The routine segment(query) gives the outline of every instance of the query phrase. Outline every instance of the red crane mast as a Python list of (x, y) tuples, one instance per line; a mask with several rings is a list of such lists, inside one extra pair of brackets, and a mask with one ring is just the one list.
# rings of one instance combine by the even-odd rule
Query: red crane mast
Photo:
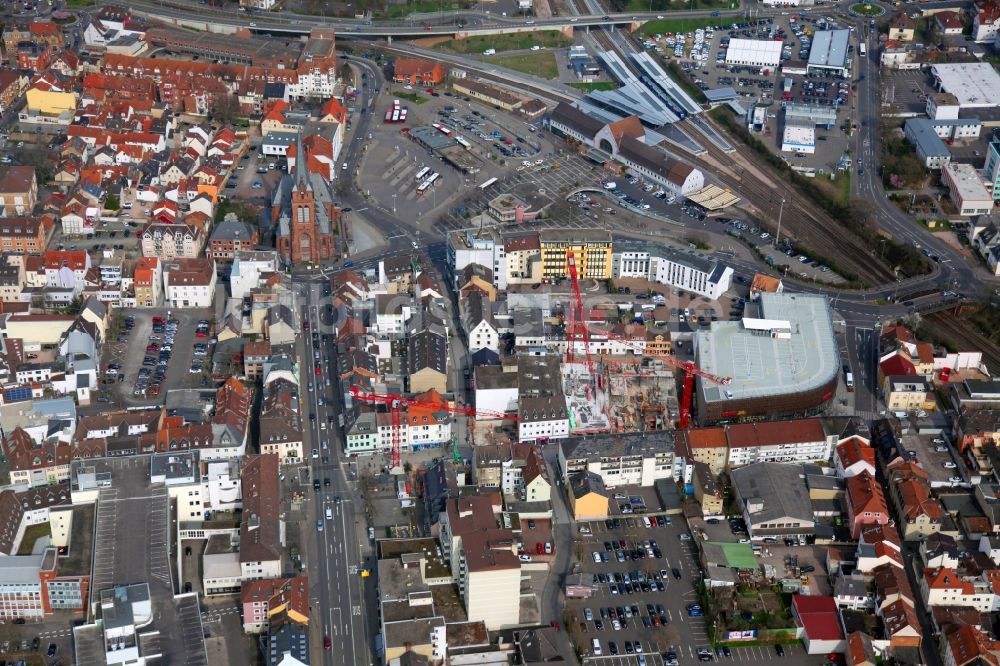
[(589, 377), (591, 382), (595, 382), (594, 366), (590, 346), (590, 336), (587, 328), (584, 310), (579, 286), (577, 269), (574, 254), (568, 254), (568, 269), (574, 296), (574, 303), (570, 305), (570, 315), (567, 326), (567, 341), (568, 345), (566, 359), (568, 363), (574, 362), (574, 348), (577, 340), (582, 338), (584, 346), (586, 362)]

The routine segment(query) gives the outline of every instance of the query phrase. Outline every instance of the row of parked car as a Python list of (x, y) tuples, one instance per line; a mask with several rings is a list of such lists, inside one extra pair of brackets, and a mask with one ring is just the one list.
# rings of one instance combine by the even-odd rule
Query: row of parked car
[(166, 320), (158, 316), (153, 318), (152, 331), (147, 341), (146, 355), (138, 372), (136, 382), (133, 388), (133, 397), (154, 397), (159, 394), (162, 382), (165, 377), (172, 352), (175, 336), (180, 321), (174, 319)]

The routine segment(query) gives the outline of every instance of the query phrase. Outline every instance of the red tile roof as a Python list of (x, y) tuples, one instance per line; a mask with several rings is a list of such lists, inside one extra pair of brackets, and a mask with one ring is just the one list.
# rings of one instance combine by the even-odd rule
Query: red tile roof
[(902, 354), (896, 353), (881, 362), (880, 367), (882, 373), (887, 376), (913, 376), (917, 374), (913, 363), (906, 359)]
[(735, 424), (728, 427), (728, 441), (730, 447), (747, 447), (766, 446), (821, 441), (825, 440), (826, 436), (821, 420), (817, 418), (810, 418), (785, 421), (779, 421), (739, 424)]
[(803, 628), (809, 640), (840, 640), (844, 638), (841, 628), (836, 602), (832, 596), (812, 595), (794, 595), (792, 599), (793, 609)]
[(859, 462), (864, 462), (870, 464), (873, 470), (875, 466), (875, 450), (863, 438), (857, 437), (852, 437), (838, 444), (836, 450), (836, 454), (843, 468), (846, 469)]

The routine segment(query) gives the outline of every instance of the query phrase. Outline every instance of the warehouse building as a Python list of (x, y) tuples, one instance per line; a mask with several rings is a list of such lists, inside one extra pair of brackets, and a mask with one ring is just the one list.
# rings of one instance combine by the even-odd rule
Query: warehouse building
[(732, 38), (726, 53), (725, 61), (727, 65), (738, 65), (771, 68), (775, 68), (779, 65), (782, 51), (782, 42), (775, 40), (757, 40), (737, 38)]
[(807, 72), (834, 73), (846, 78), (850, 72), (850, 63), (848, 58), (850, 35), (850, 30), (846, 29), (817, 31), (814, 35), (807, 66)]
[(1000, 106), (1000, 76), (992, 64), (983, 62), (965, 63), (936, 64), (929, 67), (938, 91), (950, 93), (954, 96), (959, 107), (963, 109), (974, 108), (994, 108)]
[(712, 322), (710, 328), (696, 333), (694, 339), (697, 364), (703, 371), (722, 378), (729, 378), (727, 383), (720, 384), (707, 379), (698, 379), (698, 417), (702, 423), (744, 420), (760, 416), (805, 415), (816, 411), (832, 398), (839, 379), (840, 357), (828, 301), (822, 296), (781, 293), (761, 293), (759, 301), (760, 309), (758, 318), (745, 317), (740, 321)]

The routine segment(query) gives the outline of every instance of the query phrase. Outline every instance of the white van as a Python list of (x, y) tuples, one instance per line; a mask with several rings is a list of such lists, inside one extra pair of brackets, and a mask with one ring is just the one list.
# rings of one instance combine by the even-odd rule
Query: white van
[(599, 639), (595, 638), (592, 641), (592, 647), (593, 655), (598, 656), (602, 655), (602, 651)]
[(331, 508), (327, 507), (325, 511), (325, 516), (327, 520), (332, 520), (333, 516)]

